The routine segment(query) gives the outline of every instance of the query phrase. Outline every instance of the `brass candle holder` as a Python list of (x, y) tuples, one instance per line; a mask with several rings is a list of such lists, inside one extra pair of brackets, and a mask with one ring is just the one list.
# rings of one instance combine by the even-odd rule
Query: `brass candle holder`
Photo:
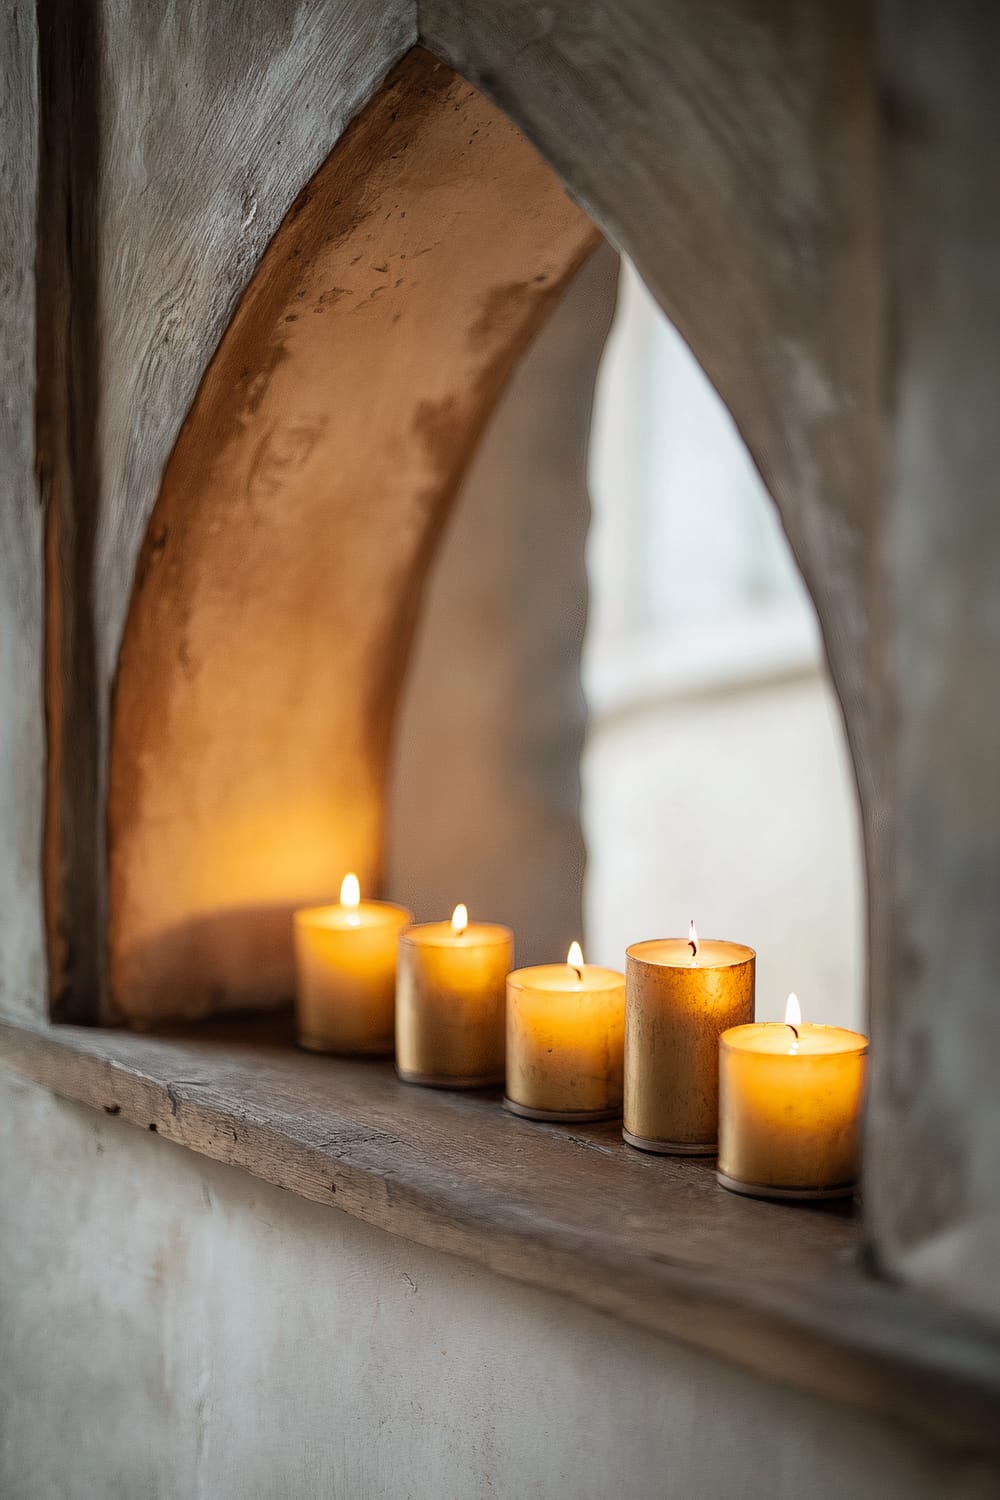
[(852, 1196), (858, 1176), (862, 1109), (867, 1069), (868, 1038), (843, 1028), (803, 1023), (795, 994), (789, 996), (785, 1024), (763, 1022), (726, 1031), (720, 1042), (720, 1102), (718, 1182), (731, 1191), (761, 1198), (811, 1200)]
[(457, 907), (450, 923), (445, 921), (412, 926), (399, 938), (396, 1013), (396, 1054), (398, 1075), (406, 1082), (441, 1088), (468, 1089), (503, 1083), (505, 1050), (505, 983), (513, 962), (513, 933), (500, 924), (469, 922), (465, 905)]
[(595, 1121), (621, 1116), (624, 1015), (624, 978), (619, 972), (584, 963), (578, 943), (572, 945), (566, 964), (544, 965), (516, 970), (507, 978), (507, 1071), (504, 1107), (510, 1112), (529, 1119), (565, 1122)]
[(299, 1045), (309, 1050), (347, 1055), (378, 1056), (391, 1054), (393, 1046), (397, 945), (398, 934), (413, 918), (408, 909), (388, 902), (361, 901), (357, 877), (350, 873), (342, 883), (340, 904), (299, 910), (294, 914), (294, 946), (296, 977), (296, 1026)]
[(638, 1149), (662, 1154), (713, 1155), (718, 1147), (719, 1037), (724, 1030), (751, 1022), (754, 1014), (755, 951), (745, 945), (709, 940), (699, 943), (693, 925), (689, 940), (654, 940), (636, 944), (627, 949), (624, 1102), (624, 1140)]

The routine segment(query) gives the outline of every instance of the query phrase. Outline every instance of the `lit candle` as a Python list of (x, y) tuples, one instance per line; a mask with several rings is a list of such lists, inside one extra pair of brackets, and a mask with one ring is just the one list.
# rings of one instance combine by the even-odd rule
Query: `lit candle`
[(693, 920), (687, 939), (643, 941), (628, 948), (626, 958), (627, 995), (625, 1055), (624, 1138), (629, 1144), (647, 1151), (668, 1154), (712, 1155), (716, 1149), (718, 1133), (718, 1040), (724, 1029), (752, 1021), (754, 1012), (755, 954), (751, 948), (733, 943), (698, 939)]
[(361, 899), (357, 877), (349, 873), (342, 882), (340, 904), (302, 909), (293, 916), (296, 975), (296, 1021), (299, 1045), (311, 1050), (346, 1054), (387, 1055), (393, 1052), (397, 944), (399, 932), (412, 921), (412, 914), (401, 905)]
[(621, 1114), (623, 1062), (625, 991), (622, 973), (584, 963), (579, 943), (572, 944), (566, 964), (543, 965), (514, 971), (507, 977), (507, 1054), (505, 1107), (512, 1112), (532, 1119), (575, 1121), (611, 1118)]
[(457, 906), (451, 920), (413, 926), (399, 937), (396, 1024), (397, 1072), (405, 1081), (437, 1087), (472, 1088), (504, 1082), (505, 1024), (505, 979), (513, 964), (513, 934), (507, 926), (469, 921), (467, 907)]
[(733, 1191), (767, 1198), (816, 1199), (849, 1196), (858, 1175), (861, 1112), (867, 1065), (868, 1038), (846, 1029), (802, 1023), (797, 998), (790, 994), (785, 1023), (761, 1023), (728, 1029), (720, 1040), (720, 1121), (718, 1182)]

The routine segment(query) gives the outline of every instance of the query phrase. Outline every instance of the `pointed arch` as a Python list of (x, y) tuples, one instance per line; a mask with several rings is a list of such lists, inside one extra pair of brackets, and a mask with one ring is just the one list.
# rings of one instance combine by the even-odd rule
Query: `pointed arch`
[(124, 1014), (141, 1019), (266, 1003), (290, 989), (289, 912), (334, 889), (344, 868), (356, 868), (370, 890), (381, 876), (384, 783), (392, 720), (426, 568), (466, 460), (515, 359), (599, 234), (517, 129), (474, 88), (417, 49), (400, 64), (295, 201), (257, 270), (205, 375), (166, 470), (137, 566), (120, 658), (112, 721), (109, 815), (109, 959), (112, 999)]

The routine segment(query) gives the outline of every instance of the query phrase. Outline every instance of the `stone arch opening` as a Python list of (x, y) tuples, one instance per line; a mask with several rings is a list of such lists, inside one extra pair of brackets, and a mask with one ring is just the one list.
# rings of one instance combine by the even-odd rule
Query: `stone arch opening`
[[(426, 571), (461, 475), (511, 367), (601, 235), (514, 124), (451, 69), (419, 49), (407, 55), (300, 194), (269, 247), (208, 369), (168, 464), (138, 563), (120, 657), (112, 720), (108, 816), (110, 993), (117, 1012), (138, 1023), (269, 1003), (290, 990), (289, 911), (332, 892), (345, 866), (356, 867), (369, 889), (380, 882), (391, 727)], [(729, 383), (718, 374), (748, 331), (737, 321), (706, 339), (706, 367), (727, 397), (779, 503), (789, 492), (807, 435), (828, 446), (829, 411), (789, 420), (762, 399), (756, 421), (747, 392), (746, 350)], [(809, 584), (820, 572), (804, 555), (828, 542), (829, 517), (808, 492), (781, 505)], [(815, 589), (828, 635), (843, 631), (857, 600), (836, 570)], [(837, 679), (863, 765), (859, 664), (852, 648)], [(667, 309), (696, 347), (712, 316), (706, 297)], [(857, 539), (836, 522), (848, 553)]]

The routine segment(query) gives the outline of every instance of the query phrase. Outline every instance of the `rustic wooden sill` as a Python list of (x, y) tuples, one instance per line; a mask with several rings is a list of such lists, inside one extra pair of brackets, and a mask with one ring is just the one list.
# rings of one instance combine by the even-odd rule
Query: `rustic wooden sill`
[(559, 1293), (622, 1320), (719, 1355), (775, 1378), (895, 1420), (964, 1450), (1000, 1455), (1000, 1337), (949, 1311), (873, 1279), (860, 1266), (858, 1225), (845, 1209), (773, 1205), (730, 1195), (715, 1185), (712, 1162), (647, 1157), (623, 1145), (616, 1122), (588, 1128), (547, 1126), (515, 1119), (500, 1110), (497, 1096), (451, 1094), (402, 1086), (389, 1064), (318, 1058), (293, 1049), (287, 1018), (268, 1017), (149, 1035), (87, 1028), (35, 1026), (0, 1018), (0, 1059), (7, 1068), (60, 1094), (129, 1120), (169, 1140), (426, 1246), (471, 1259), (504, 1276)]

